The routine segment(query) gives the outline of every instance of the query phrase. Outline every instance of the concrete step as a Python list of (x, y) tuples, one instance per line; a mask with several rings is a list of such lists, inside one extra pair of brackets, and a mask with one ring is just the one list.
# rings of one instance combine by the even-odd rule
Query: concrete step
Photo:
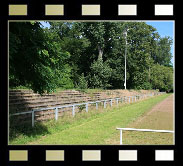
[(56, 95), (51, 94), (47, 94), (40, 96), (42, 95), (37, 94), (33, 94), (29, 93), (31, 94), (15, 94), (17, 95), (13, 94), (15, 95), (9, 94), (9, 98), (12, 99), (17, 98), (21, 98), (28, 97), (26, 98), (39, 97), (43, 97), (54, 96)]
[[(17, 106), (18, 105), (14, 106), (16, 105), (10, 105), (10, 110), (19, 110), (19, 112), (23, 112), (20, 110), (24, 110), (25, 111), (34, 109), (39, 108), (44, 108), (57, 106), (70, 105), (77, 103), (84, 103), (82, 102), (84, 101), (75, 100), (76, 101), (72, 100), (74, 101), (55, 102), (45, 103), (46, 102), (40, 103), (31, 104), (25, 105), (21, 104)], [(89, 99), (87, 100), (83, 102), (85, 102), (96, 101), (96, 100)], [(101, 99), (99, 100), (103, 100), (105, 99)], [(115, 102), (114, 100), (113, 103)]]
[[(35, 93), (31, 90), (9, 90), (9, 94), (12, 95), (20, 95), (33, 94), (37, 94), (40, 95), (37, 93)], [(78, 91), (62, 91), (58, 92), (50, 93), (51, 94), (77, 94), (81, 92)], [(42, 95), (46, 95), (48, 94), (44, 94)]]
[(68, 100), (82, 98), (89, 98), (87, 97), (91, 98), (89, 96), (83, 95), (78, 95), (76, 96), (69, 96), (71, 97), (67, 96), (50, 96), (52, 97), (48, 96), (44, 96), (40, 97), (35, 96), (31, 98), (27, 97), (25, 98), (20, 97), (22, 98), (13, 98), (9, 99), (9, 103), (12, 104), (14, 104), (24, 102), (28, 103), (37, 102), (35, 101), (39, 102), (40, 100), (45, 102), (49, 101), (47, 102), (54, 100)]
[[(68, 98), (66, 99), (70, 98), (74, 98), (75, 96), (72, 97), (73, 96), (58, 96), (55, 95), (51, 96), (34, 96), (30, 97), (32, 96), (20, 97), (16, 97), (18, 96), (14, 97), (16, 96), (10, 98), (9, 97), (10, 101), (23, 100), (36, 100), (50, 98)], [(84, 96), (76, 96), (77, 97), (86, 97)]]
[(43, 99), (39, 100), (25, 101), (10, 103), (9, 104), (10, 106), (17, 105), (27, 105), (34, 104), (45, 103), (60, 102), (66, 102), (70, 101), (68, 102), (77, 101), (85, 101), (91, 98), (89, 97), (84, 97), (82, 98), (70, 98), (69, 100), (67, 99), (58, 98), (52, 99)]
[(66, 105), (70, 105), (78, 103), (81, 103), (79, 102), (74, 102), (71, 104), (70, 102), (67, 102), (63, 103), (57, 103), (47, 104), (47, 103), (31, 106), (31, 105), (28, 107), (21, 105), (21, 106), (17, 108), (12, 108), (11, 106), (10, 110), (10, 114), (14, 113), (19, 112), (31, 111), (33, 109), (46, 108), (60, 106)]
[(76, 94), (72, 95), (66, 94), (63, 95), (59, 94), (49, 94), (41, 96), (38, 94), (29, 94), (25, 95), (9, 95), (10, 102), (12, 99), (29, 99), (33, 100), (31, 99), (43, 98), (48, 97), (46, 98), (51, 97), (55, 97), (66, 98), (70, 98), (73, 97), (71, 98), (78, 97), (85, 97), (88, 95)]

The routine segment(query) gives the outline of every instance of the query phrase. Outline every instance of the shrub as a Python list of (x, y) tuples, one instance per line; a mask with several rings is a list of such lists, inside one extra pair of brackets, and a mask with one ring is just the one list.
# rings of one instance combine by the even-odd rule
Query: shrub
[(78, 84), (76, 86), (78, 89), (83, 90), (87, 89), (88, 87), (88, 82), (86, 78), (84, 77), (84, 73), (82, 73), (82, 74), (79, 78)]
[(93, 88), (104, 88), (104, 89), (111, 86), (109, 83), (109, 79), (110, 79), (112, 73), (112, 69), (110, 68), (108, 64), (99, 59), (93, 63), (92, 64), (90, 68), (91, 70), (89, 75), (90, 85)]

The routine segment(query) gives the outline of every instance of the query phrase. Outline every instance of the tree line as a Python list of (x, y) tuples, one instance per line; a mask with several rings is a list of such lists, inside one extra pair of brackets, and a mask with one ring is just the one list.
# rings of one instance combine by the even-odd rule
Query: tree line
[[(84, 22), (49, 22), (49, 27), (44, 27), (41, 22), (32, 21), (30, 22), (9, 22), (9, 84), (10, 88), (21, 86), (27, 87), (41, 94), (46, 92), (48, 93), (52, 92), (57, 88), (70, 89), (75, 88), (84, 89), (91, 88), (114, 89), (124, 89), (125, 59), (124, 60), (125, 48), (127, 46), (127, 89), (157, 89), (168, 92), (173, 91), (173, 67), (171, 63), (172, 56), (171, 51), (172, 39), (168, 36), (161, 38), (155, 28), (143, 22)], [(123, 33), (125, 29), (128, 29), (126, 41)]]

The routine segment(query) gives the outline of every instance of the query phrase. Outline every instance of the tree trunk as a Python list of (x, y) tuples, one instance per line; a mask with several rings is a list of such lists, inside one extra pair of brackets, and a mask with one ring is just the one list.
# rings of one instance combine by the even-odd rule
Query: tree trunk
[(103, 56), (102, 58), (103, 54), (103, 51), (99, 45), (98, 47), (99, 55), (98, 56), (98, 60), (102, 60), (103, 62)]

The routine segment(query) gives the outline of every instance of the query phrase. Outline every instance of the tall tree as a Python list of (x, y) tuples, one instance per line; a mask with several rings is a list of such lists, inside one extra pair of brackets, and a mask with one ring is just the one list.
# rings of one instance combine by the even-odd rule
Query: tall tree
[(154, 64), (152, 68), (152, 88), (155, 89), (159, 89), (161, 91), (172, 92), (173, 90), (173, 68), (171, 67), (169, 67), (157, 64)]
[(86, 38), (82, 36), (82, 32), (80, 30), (80, 23), (76, 22), (68, 22), (70, 23), (64, 22), (49, 22), (50, 24), (50, 31), (53, 32), (57, 33), (59, 37), (59, 40), (56, 42), (59, 42), (60, 47), (64, 50), (62, 51), (66, 51), (70, 53), (70, 56), (67, 62), (71, 69), (71, 77), (73, 81), (75, 84), (76, 86), (80, 76), (83, 73), (87, 74), (89, 70), (89, 66), (91, 65), (91, 61), (89, 61), (88, 51), (87, 48), (91, 45), (90, 41)]
[[(168, 37), (161, 38), (154, 27), (148, 25), (144, 22), (117, 22), (111, 21), (109, 22), (49, 22), (51, 27), (47, 28), (41, 27), (39, 22), (29, 23), (31, 22), (17, 23), (10, 23), (10, 86), (25, 85), (41, 93), (45, 91), (51, 91), (58, 87), (70, 88), (79, 84), (81, 79), (85, 88), (86, 83), (89, 88), (93, 87), (94, 88), (124, 88), (124, 79), (125, 47), (127, 46), (127, 88), (148, 89), (155, 87), (154, 79), (157, 78), (153, 75), (155, 63), (165, 66), (171, 66), (171, 60), (172, 56), (170, 50), (172, 42), (172, 39)], [(125, 29), (128, 29), (127, 38), (127, 45), (123, 33)], [(170, 81), (172, 79), (165, 79)]]
[(128, 35), (128, 44), (127, 63), (127, 69), (129, 77), (126, 78), (128, 78), (127, 83), (127, 88), (131, 87), (132, 88), (143, 89), (147, 89), (151, 88), (151, 85), (149, 79), (150, 73), (150, 69), (153, 63), (153, 60), (151, 56), (152, 51), (153, 47), (152, 43), (153, 41), (153, 34), (156, 30), (151, 26), (150, 26), (143, 22), (135, 23), (131, 22), (133, 23), (129, 23), (128, 28), (129, 28)]
[(172, 57), (171, 50), (171, 46), (173, 41), (172, 40), (170, 37), (162, 37), (164, 38), (160, 38), (158, 41), (157, 46), (157, 53), (155, 59), (155, 63), (157, 63), (161, 65), (168, 66), (172, 66), (171, 61)]
[(96, 48), (98, 51), (98, 59), (104, 60), (103, 59), (103, 50), (105, 45), (105, 41), (104, 36), (106, 32), (105, 33), (104, 23), (102, 22), (94, 22), (96, 23), (88, 22), (84, 22), (86, 23), (81, 23), (80, 25), (82, 33), (82, 37), (83, 36), (89, 39), (93, 48)]
[(39, 92), (41, 94), (45, 92), (50, 92), (54, 90), (57, 86), (58, 81), (62, 76), (65, 69), (64, 64), (65, 59), (69, 58), (69, 53), (61, 51), (63, 50), (59, 47), (58, 43), (53, 41), (59, 38), (53, 34), (43, 30), (40, 26), (40, 22), (11, 22), (9, 28), (9, 67), (10, 65), (9, 72), (9, 83), (10, 87), (14, 87), (20, 85), (27, 86), (34, 90), (35, 92)]

